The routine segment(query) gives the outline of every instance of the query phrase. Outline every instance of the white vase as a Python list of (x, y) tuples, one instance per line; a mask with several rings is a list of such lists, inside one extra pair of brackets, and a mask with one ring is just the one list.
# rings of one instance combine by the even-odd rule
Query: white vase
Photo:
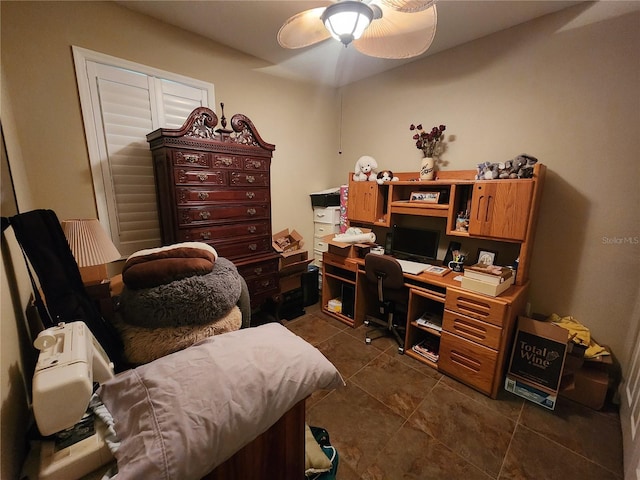
[(433, 180), (435, 171), (435, 163), (433, 157), (424, 157), (421, 162), (420, 175), (420, 180)]

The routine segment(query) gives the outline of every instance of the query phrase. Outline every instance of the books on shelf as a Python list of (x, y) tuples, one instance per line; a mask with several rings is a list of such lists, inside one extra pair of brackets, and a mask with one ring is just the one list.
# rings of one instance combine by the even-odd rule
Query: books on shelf
[(416, 321), (417, 324), (438, 331), (442, 331), (442, 316), (436, 313), (430, 312), (425, 312)]
[(463, 275), (465, 277), (495, 285), (501, 284), (509, 278), (513, 276), (513, 272), (510, 268), (491, 265), (489, 266), (478, 264), (476, 264), (468, 267), (465, 267)]
[(432, 362), (437, 363), (439, 358), (438, 350), (437, 345), (432, 344), (434, 343), (424, 340), (416, 344), (412, 347), (412, 351), (427, 359)]

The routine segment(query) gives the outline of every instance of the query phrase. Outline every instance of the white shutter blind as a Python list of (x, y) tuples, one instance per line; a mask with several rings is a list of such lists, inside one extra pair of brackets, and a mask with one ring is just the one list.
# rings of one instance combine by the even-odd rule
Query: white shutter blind
[(99, 217), (105, 227), (107, 222), (114, 243), (124, 257), (138, 250), (157, 246), (161, 244), (152, 156), (145, 135), (158, 128), (179, 128), (194, 108), (201, 106), (207, 106), (214, 86), (193, 80), (195, 86), (181, 82), (190, 80), (182, 77), (177, 81), (150, 74), (87, 59), (85, 63), (90, 106), (86, 106), (83, 100), (80, 74), (78, 79), (86, 127), (87, 121), (85, 109), (91, 112), (91, 127), (96, 129), (86, 135), (89, 146)]
[(181, 127), (187, 117), (195, 108), (208, 105), (207, 90), (197, 89), (173, 81), (162, 79), (157, 79), (156, 84), (156, 91), (159, 98), (158, 105), (162, 106), (158, 111), (159, 123), (163, 128), (177, 128)]

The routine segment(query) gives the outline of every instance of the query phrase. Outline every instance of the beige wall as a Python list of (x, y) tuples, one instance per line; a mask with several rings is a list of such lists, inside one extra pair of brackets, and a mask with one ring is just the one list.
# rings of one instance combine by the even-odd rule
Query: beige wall
[[(638, 178), (640, 83), (638, 12), (628, 15), (615, 13), (627, 1), (579, 6), (402, 67), (338, 91), (322, 89), (261, 74), (263, 62), (127, 10), (115, 4), (86, 2), (1, 2), (2, 120), (21, 210), (52, 208), (61, 218), (96, 215), (71, 51), (74, 45), (214, 83), (217, 102), (225, 101), (227, 116), (240, 111), (250, 117), (266, 141), (276, 144), (272, 175), (274, 229), (295, 228), (311, 243), (312, 229), (308, 193), (343, 183), (358, 157), (366, 153), (377, 158), (381, 168), (416, 171), (420, 157), (411, 140), (409, 123), (446, 124), (450, 136), (442, 168), (469, 169), (483, 161), (503, 161), (525, 152), (536, 156), (549, 167), (534, 254), (531, 296), (533, 310), (573, 315), (591, 328), (598, 341), (609, 344), (622, 357), (639, 284), (639, 244), (606, 244), (603, 239), (636, 239), (640, 236)], [(3, 251), (2, 290), (2, 478), (13, 478), (20, 459), (4, 433), (18, 431), (24, 408), (13, 403), (21, 398), (21, 359), (15, 345), (19, 342), (26, 289), (24, 271), (17, 272), (18, 295), (8, 304), (10, 274)], [(343, 95), (342, 157), (338, 156), (339, 95)]]
[[(610, 345), (617, 356), (623, 356), (634, 304), (639, 292), (640, 264), (640, 162), (640, 61), (640, 13), (637, 2), (607, 2), (577, 6), (413, 63), (344, 88), (343, 170), (349, 169), (360, 155), (367, 154), (377, 159), (380, 167), (400, 171), (416, 171), (422, 154), (415, 147), (408, 125), (421, 122), (427, 127), (446, 123), (450, 138), (442, 158), (447, 164), (443, 169), (474, 169), (477, 163), (506, 161), (523, 152), (533, 155), (549, 167), (533, 255), (531, 298), (533, 311), (571, 315), (589, 327), (598, 342)], [(631, 6), (636, 12), (625, 13)]]
[(335, 158), (337, 99), (335, 91), (277, 78), (262, 72), (265, 63), (182, 30), (161, 23), (112, 3), (94, 2), (2, 2), (2, 62), (3, 76), (13, 105), (17, 136), (30, 187), (34, 193), (35, 208), (51, 208), (62, 218), (96, 215), (91, 176), (70, 46), (74, 45), (157, 68), (214, 83), (216, 102), (224, 102), (226, 117), (239, 112), (247, 115), (255, 124), (264, 140), (276, 145), (273, 163), (273, 203), (274, 229), (295, 228), (307, 238), (312, 238), (312, 215), (308, 193), (332, 186), (339, 178), (330, 167)]
[[(261, 72), (266, 63), (192, 34), (145, 17), (113, 3), (93, 2), (1, 2), (2, 120), (21, 212), (37, 208), (53, 209), (61, 219), (75, 217), (96, 217), (96, 211), (71, 49), (75, 45), (149, 66), (211, 82), (215, 85), (216, 102), (225, 102), (225, 114), (244, 113), (253, 121), (264, 140), (275, 145), (272, 174), (274, 231), (295, 227), (312, 246), (313, 227), (309, 193), (337, 185), (343, 176), (335, 169), (338, 102), (337, 91), (277, 78)], [(11, 313), (24, 311), (27, 299), (11, 296), (12, 268), (3, 252), (2, 287), (2, 364), (0, 373), (2, 381), (2, 478), (16, 478), (22, 451), (11, 441), (24, 425), (25, 406), (19, 403), (22, 365), (17, 346), (24, 340), (24, 330), (17, 327), (24, 321)], [(28, 292), (29, 287), (18, 255), (18, 283)]]

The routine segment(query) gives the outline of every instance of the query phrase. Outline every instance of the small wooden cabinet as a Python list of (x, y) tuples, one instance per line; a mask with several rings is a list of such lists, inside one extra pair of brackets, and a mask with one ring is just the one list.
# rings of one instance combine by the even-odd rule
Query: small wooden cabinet
[(373, 224), (377, 222), (381, 217), (382, 213), (382, 197), (379, 192), (379, 186), (377, 182), (367, 181), (356, 182), (350, 179), (349, 186), (348, 217), (350, 221)]
[(222, 117), (222, 128), (216, 129), (218, 118), (209, 108), (201, 107), (194, 110), (180, 129), (159, 129), (146, 135), (152, 152), (163, 245), (179, 242), (198, 241), (211, 244), (220, 255), (233, 261), (248, 285), (252, 306), (256, 306), (279, 291), (278, 272), (279, 255), (272, 250), (270, 178), (270, 163), (275, 146), (267, 143), (261, 138), (252, 122), (240, 113), (231, 118), (231, 129), (226, 129), (226, 120)]
[(506, 180), (482, 181), (475, 184), (473, 190), (470, 216), (469, 221), (469, 235), (493, 238), (500, 240), (525, 241), (531, 205), (534, 183), (526, 179), (524, 180)]

